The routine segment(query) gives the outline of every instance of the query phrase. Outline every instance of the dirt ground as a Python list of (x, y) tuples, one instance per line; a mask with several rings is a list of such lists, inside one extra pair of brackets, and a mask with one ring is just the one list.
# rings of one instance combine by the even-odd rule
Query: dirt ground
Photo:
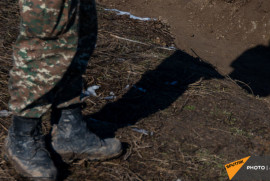
[[(176, 1), (146, 0), (131, 1), (127, 0), (98, 0), (99, 34), (97, 47), (89, 63), (85, 77), (86, 87), (99, 84), (98, 97), (87, 98), (84, 110), (85, 119), (90, 129), (102, 137), (110, 137), (115, 136), (122, 141), (125, 149), (123, 155), (116, 159), (103, 162), (90, 162), (86, 160), (78, 160), (68, 165), (64, 163), (55, 155), (52, 155), (59, 170), (59, 180), (111, 180), (115, 181), (160, 180), (214, 180), (228, 180), (224, 165), (230, 162), (252, 155), (270, 155), (269, 98), (270, 89), (267, 80), (269, 80), (268, 61), (270, 56), (268, 47), (260, 44), (266, 43), (269, 35), (258, 27), (254, 32), (249, 34), (241, 30), (237, 31), (242, 36), (237, 36), (234, 30), (234, 25), (224, 26), (229, 22), (236, 23), (231, 18), (217, 19), (235, 11), (236, 17), (241, 18), (241, 12), (248, 10), (255, 1), (225, 1), (220, 0), (204, 1), (195, 0), (191, 1), (183, 0)], [(1, 110), (6, 110), (9, 97), (7, 89), (8, 72), (12, 65), (12, 44), (15, 40), (18, 33), (18, 26), (19, 18), (16, 0), (0, 1), (0, 25), (0, 82), (1, 86), (0, 105)], [(28, 180), (16, 174), (12, 167), (0, 156), (0, 180)], [(114, 12), (105, 10), (105, 8), (115, 8), (131, 12), (138, 16), (157, 17), (157, 20), (145, 21), (134, 20), (126, 16), (119, 16)], [(10, 123), (10, 117), (0, 117), (0, 146), (2, 146)], [(251, 8), (251, 15), (258, 13), (257, 20), (264, 17), (258, 15), (265, 13), (265, 18), (269, 16), (267, 6), (262, 6), (258, 8)], [(50, 128), (47, 114), (43, 122), (45, 134), (49, 132)], [(249, 17), (245, 17), (241, 26), (249, 26), (247, 22), (253, 20)], [(187, 12), (194, 15), (190, 26), (183, 26), (190, 20)], [(217, 16), (209, 15), (211, 11), (219, 11)], [(173, 15), (178, 18), (176, 24), (172, 23)], [(228, 58), (231, 62), (222, 63), (224, 57)], [(107, 99), (112, 93), (116, 96), (111, 99)], [(197, 27), (196, 22), (201, 26), (193, 29), (191, 25)], [(209, 22), (213, 23), (210, 27), (206, 26)], [(171, 7), (170, 11), (166, 11), (166, 7)], [(208, 13), (209, 20), (204, 19)], [(268, 1), (260, 1), (261, 5)], [(233, 69), (228, 70), (229, 64)], [(213, 60), (221, 64), (214, 64)], [(222, 72), (222, 65), (226, 71)], [(183, 2), (187, 5), (182, 7)], [(267, 23), (266, 29), (270, 27)], [(212, 28), (212, 37), (210, 32)]]
[(155, 17), (167, 23), (171, 26), (171, 31), (174, 36), (177, 47), (193, 56), (198, 57), (198, 56), (216, 66), (221, 73), (226, 74), (231, 73), (233, 69), (230, 64), (245, 51), (260, 44), (267, 46), (270, 38), (270, 1), (264, 0), (165, 0), (138, 0), (134, 1), (130, 0), (97, 0), (98, 2), (111, 8), (116, 8), (140, 16)]

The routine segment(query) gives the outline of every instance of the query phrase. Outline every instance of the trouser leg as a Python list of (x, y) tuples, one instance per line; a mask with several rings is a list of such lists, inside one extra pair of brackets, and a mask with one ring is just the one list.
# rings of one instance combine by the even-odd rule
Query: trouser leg
[(20, 0), (21, 23), (20, 28), (20, 33), (13, 49), (14, 66), (10, 72), (9, 91), (11, 96), (9, 106), (14, 115), (25, 117), (40, 118), (53, 104), (57, 107), (63, 107), (80, 102), (80, 96), (82, 88), (82, 79), (81, 77), (85, 70), (89, 58), (94, 48), (97, 34), (97, 24), (96, 19), (95, 4), (93, 0)]

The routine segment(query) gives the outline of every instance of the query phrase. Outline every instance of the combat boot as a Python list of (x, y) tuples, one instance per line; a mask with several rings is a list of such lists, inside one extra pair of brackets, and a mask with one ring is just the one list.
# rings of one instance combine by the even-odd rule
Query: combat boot
[(45, 147), (45, 142), (41, 132), (41, 123), (40, 119), (35, 119), (25, 118), (13, 116), (13, 122), (10, 128), (9, 127), (9, 132), (4, 145), (4, 156), (14, 167), (17, 172), (24, 177), (30, 178), (32, 180), (40, 180), (45, 181), (50, 180), (56, 180), (57, 170), (48, 152)]
[(52, 135), (52, 146), (55, 151), (60, 155), (64, 161), (69, 162), (73, 161), (75, 159), (101, 160), (105, 160), (119, 156), (122, 152), (122, 147), (121, 143), (118, 139), (114, 138), (103, 139), (99, 138), (96, 134), (92, 133), (87, 127), (86, 122), (83, 121), (83, 119), (80, 107), (70, 109), (65, 109), (61, 110), (61, 115), (58, 124), (53, 126)]

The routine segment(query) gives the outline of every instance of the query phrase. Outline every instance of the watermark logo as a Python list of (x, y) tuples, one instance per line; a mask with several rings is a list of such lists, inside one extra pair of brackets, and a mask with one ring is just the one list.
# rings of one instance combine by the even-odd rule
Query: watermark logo
[(227, 172), (230, 180), (231, 180), (242, 167), (250, 157), (251, 156), (244, 158), (240, 160), (235, 161), (226, 165), (225, 166)]
[(239, 181), (243, 180), (247, 181), (252, 180), (252, 181), (261, 180), (270, 180), (270, 156), (248, 156), (248, 157), (235, 161), (225, 165), (226, 170), (228, 174), (230, 180), (239, 180)]

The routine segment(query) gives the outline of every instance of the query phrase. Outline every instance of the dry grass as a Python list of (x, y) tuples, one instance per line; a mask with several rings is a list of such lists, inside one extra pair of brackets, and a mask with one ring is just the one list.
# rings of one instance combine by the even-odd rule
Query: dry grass
[[(97, 92), (99, 97), (92, 97), (86, 100), (86, 106), (84, 110), (85, 118), (94, 131), (102, 136), (116, 136), (124, 143), (125, 151), (120, 158), (104, 162), (90, 162), (86, 160), (78, 160), (69, 166), (65, 165), (60, 170), (60, 180), (131, 180), (176, 180), (180, 178), (184, 180), (227, 180), (227, 176), (223, 165), (248, 154), (256, 154), (260, 155), (269, 153), (269, 126), (268, 119), (269, 111), (266, 104), (241, 90), (236, 84), (220, 75), (213, 67), (180, 51), (172, 51), (166, 48), (173, 45), (173, 40), (168, 26), (158, 21), (143, 22), (132, 20), (125, 16), (118, 16), (111, 12), (104, 11), (102, 7), (98, 7), (99, 23), (99, 35), (97, 47), (89, 63), (85, 77), (86, 86), (98, 85), (102, 86)], [(15, 40), (18, 30), (18, 18), (16, 1), (2, 1), (0, 6), (5, 8), (0, 9), (0, 23), (2, 28), (0, 32), (0, 81), (1, 85), (0, 108), (7, 109), (8, 95), (7, 86), (8, 72), (11, 67), (12, 44)], [(22, 180), (6, 162), (0, 156), (0, 180)], [(10, 122), (8, 118), (0, 118), (0, 146), (2, 147)], [(102, 99), (110, 95), (110, 91), (115, 93), (116, 98), (111, 100)], [(136, 132), (133, 128), (148, 130), (148, 135)], [(45, 131), (49, 131), (49, 122), (44, 122)], [(111, 121), (106, 123), (92, 121), (96, 119), (103, 121)], [(176, 80), (177, 85), (168, 85)], [(145, 92), (139, 90), (138, 88), (144, 88)]]

